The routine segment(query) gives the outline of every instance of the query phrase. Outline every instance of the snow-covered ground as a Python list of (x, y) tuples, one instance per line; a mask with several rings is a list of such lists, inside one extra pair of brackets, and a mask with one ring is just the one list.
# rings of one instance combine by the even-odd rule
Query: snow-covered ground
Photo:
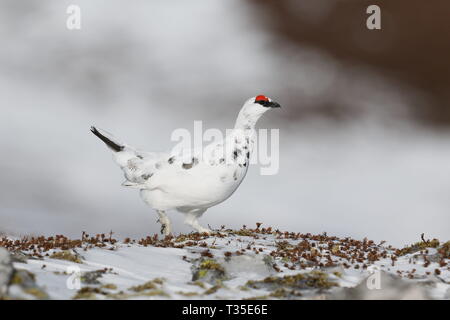
[(6, 247), (11, 255), (13, 270), (6, 277), (9, 263), (6, 250), (0, 251), (0, 289), (2, 283), (9, 289), (4, 294), (10, 298), (91, 299), (379, 299), (450, 299), (450, 243), (440, 243), (435, 240), (428, 240), (402, 250), (364, 239), (359, 241), (354, 239), (333, 237), (325, 234), (317, 235), (282, 232), (261, 226), (256, 228), (245, 228), (236, 231), (224, 230), (211, 236), (194, 234), (182, 235), (172, 238), (159, 239), (155, 236), (137, 240), (126, 239), (122, 241), (115, 240), (108, 235), (91, 236), (84, 234), (81, 240), (71, 240), (63, 236), (16, 239), (4, 237), (0, 245)]

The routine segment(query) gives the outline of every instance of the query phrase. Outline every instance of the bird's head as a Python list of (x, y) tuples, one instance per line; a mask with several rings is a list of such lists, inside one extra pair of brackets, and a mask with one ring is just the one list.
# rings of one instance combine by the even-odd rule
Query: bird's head
[(258, 114), (262, 114), (269, 110), (273, 108), (280, 108), (280, 104), (276, 102), (264, 95), (259, 95), (251, 98), (246, 101), (243, 108), (246, 112), (251, 113)]
[(257, 121), (265, 112), (274, 108), (280, 108), (280, 104), (267, 97), (263, 95), (258, 95), (247, 100), (241, 110), (236, 124), (237, 127), (249, 126), (253, 127)]

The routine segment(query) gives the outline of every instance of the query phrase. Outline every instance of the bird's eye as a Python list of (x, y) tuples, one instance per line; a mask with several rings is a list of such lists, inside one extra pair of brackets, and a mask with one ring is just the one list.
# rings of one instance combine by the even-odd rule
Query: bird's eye
[(258, 95), (255, 99), (255, 103), (263, 101), (268, 101), (266, 102), (270, 101), (269, 98), (263, 95)]

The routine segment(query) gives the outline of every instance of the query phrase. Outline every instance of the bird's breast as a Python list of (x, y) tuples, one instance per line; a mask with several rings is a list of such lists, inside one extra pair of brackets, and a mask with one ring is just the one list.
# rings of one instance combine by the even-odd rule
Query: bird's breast
[(247, 167), (237, 165), (209, 166), (205, 166), (199, 165), (198, 168), (193, 168), (174, 176), (167, 175), (160, 180), (158, 187), (154, 192), (150, 191), (144, 192), (147, 202), (162, 203), (175, 207), (209, 207), (219, 203), (230, 197), (239, 186), (245, 176), (247, 171)]

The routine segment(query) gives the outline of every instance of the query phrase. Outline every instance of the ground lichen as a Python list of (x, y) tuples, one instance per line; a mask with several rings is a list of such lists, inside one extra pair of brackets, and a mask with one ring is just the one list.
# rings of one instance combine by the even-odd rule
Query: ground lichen
[(114, 284), (110, 283), (109, 284), (105, 284), (100, 287), (104, 289), (116, 290), (117, 288), (118, 287)]
[(261, 296), (257, 296), (245, 298), (242, 300), (267, 300), (269, 297), (269, 295), (263, 295)]
[(226, 277), (225, 270), (218, 262), (213, 259), (203, 259), (199, 262), (197, 266), (193, 266), (193, 274), (192, 281), (202, 280), (210, 283), (214, 285), (219, 281), (223, 281)]
[(28, 281), (28, 280), (35, 281), (35, 275), (32, 273), (26, 270), (22, 270), (18, 271), (15, 271), (12, 276), (10, 280), (10, 285), (21, 285)]
[(202, 261), (199, 266), (200, 269), (213, 270), (224, 271), (223, 267), (213, 259), (206, 259)]
[(206, 285), (202, 282), (197, 280), (198, 281), (194, 281), (189, 283), (190, 285), (194, 285), (199, 287), (203, 289), (206, 289)]
[(254, 236), (255, 233), (253, 231), (246, 229), (241, 229), (239, 230), (233, 231), (232, 233), (236, 235), (243, 236)]
[(98, 278), (102, 277), (105, 272), (105, 270), (98, 270), (94, 271), (85, 272), (81, 275), (80, 279), (82, 283), (87, 284), (100, 284), (100, 281), (99, 283)]
[(450, 241), (448, 241), (438, 248), (438, 252), (441, 256), (441, 257), (446, 259), (450, 259)]
[(98, 288), (92, 287), (84, 287), (80, 289), (79, 289), (75, 295), (72, 299), (79, 300), (77, 299), (84, 300), (91, 300), (96, 299), (96, 296), (97, 294), (106, 295), (107, 293)]
[(327, 274), (321, 271), (312, 271), (308, 273), (301, 273), (294, 275), (289, 275), (282, 277), (277, 277), (271, 276), (259, 281), (254, 281), (252, 280), (248, 281), (246, 285), (252, 288), (257, 289), (262, 289), (275, 290), (287, 288), (296, 289), (329, 289), (333, 287), (338, 286), (338, 284), (330, 280)]
[(209, 295), (215, 293), (220, 289), (224, 287), (220, 281), (219, 283), (206, 290), (204, 293), (205, 295)]
[(30, 288), (24, 289), (24, 292), (28, 294), (33, 296), (38, 299), (48, 299), (48, 296), (46, 292), (39, 288), (35, 287), (34, 288)]
[(149, 296), (159, 296), (170, 297), (170, 295), (162, 290), (160, 289), (155, 289), (157, 290), (146, 291), (140, 294), (140, 295)]
[(175, 293), (178, 293), (176, 294), (182, 295), (186, 297), (198, 296), (200, 294), (196, 292), (185, 292), (179, 291)]
[(74, 254), (68, 250), (64, 250), (64, 251), (55, 252), (50, 255), (50, 258), (56, 259), (69, 261), (77, 263), (82, 263), (82, 261), (78, 255)]
[(146, 290), (150, 290), (157, 289), (157, 287), (153, 281), (149, 281), (141, 285), (134, 286), (128, 289), (135, 292), (141, 292)]
[(405, 248), (397, 250), (397, 255), (402, 256), (407, 254), (414, 253), (418, 251), (425, 250), (428, 248), (436, 248), (438, 247), (440, 243), (438, 239), (432, 239), (434, 240), (430, 240), (418, 242), (409, 246), (403, 247)]

